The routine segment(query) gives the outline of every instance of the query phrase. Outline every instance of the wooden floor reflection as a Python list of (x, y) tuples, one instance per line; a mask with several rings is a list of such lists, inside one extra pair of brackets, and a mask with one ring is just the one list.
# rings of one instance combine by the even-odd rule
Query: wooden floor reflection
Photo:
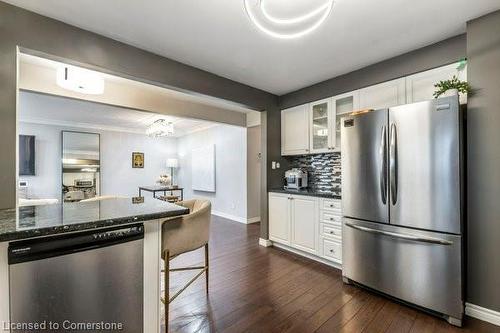
[[(466, 318), (464, 328), (460, 329), (448, 325), (445, 321), (353, 286), (342, 284), (340, 271), (313, 261), (273, 248), (265, 248), (258, 245), (259, 224), (246, 225), (213, 216), (210, 245), (210, 289), (208, 298), (205, 293), (204, 278), (200, 279), (170, 304), (169, 332), (347, 332), (500, 332), (500, 328), (471, 318)], [(202, 264), (204, 258), (203, 249), (180, 256), (171, 261), (173, 267)], [(176, 272), (171, 275), (171, 293), (179, 289), (195, 272)], [(161, 332), (166, 332), (163, 324)]]

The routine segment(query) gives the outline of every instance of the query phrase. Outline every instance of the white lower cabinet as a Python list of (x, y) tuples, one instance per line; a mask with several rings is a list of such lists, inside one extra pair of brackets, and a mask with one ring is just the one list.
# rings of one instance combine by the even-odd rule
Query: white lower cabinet
[(323, 238), (322, 241), (322, 256), (326, 259), (328, 259), (340, 263), (342, 258), (342, 246), (341, 241), (333, 240), (327, 238)]
[(318, 199), (314, 197), (298, 196), (293, 195), (290, 199), (291, 207), (291, 236), (292, 234), (291, 244), (300, 250), (314, 254), (318, 254)]
[(321, 199), (320, 222), (320, 255), (325, 259), (341, 264), (342, 260), (342, 244), (341, 201), (333, 199)]
[(314, 259), (318, 260), (331, 262), (337, 265), (341, 265), (342, 253), (342, 240), (341, 209), (340, 200), (334, 199), (327, 199), (316, 197), (269, 192), (269, 239), (274, 242), (277, 246), (284, 245)]
[(290, 233), (291, 223), (290, 219), (291, 215), (290, 208), (290, 202), (289, 195), (284, 194), (270, 193), (269, 198), (269, 236), (270, 240), (278, 242), (289, 245), (290, 243)]

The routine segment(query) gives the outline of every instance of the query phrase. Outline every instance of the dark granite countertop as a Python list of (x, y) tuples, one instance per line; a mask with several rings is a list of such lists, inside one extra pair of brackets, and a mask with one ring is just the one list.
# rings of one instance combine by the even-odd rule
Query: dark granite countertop
[(181, 215), (188, 213), (188, 209), (156, 199), (146, 197), (143, 202), (133, 203), (132, 198), (122, 199), (109, 199), (100, 201), (68, 203), (50, 205), (19, 207), (18, 212), (14, 209), (8, 209), (0, 210), (0, 242), (24, 239), (76, 231), (80, 231), (145, 221)]
[(290, 189), (278, 188), (276, 189), (272, 189), (268, 191), (270, 192), (281, 193), (292, 194), (318, 197), (334, 199), (341, 199), (341, 196), (336, 192), (328, 192), (315, 189), (307, 188), (299, 190)]

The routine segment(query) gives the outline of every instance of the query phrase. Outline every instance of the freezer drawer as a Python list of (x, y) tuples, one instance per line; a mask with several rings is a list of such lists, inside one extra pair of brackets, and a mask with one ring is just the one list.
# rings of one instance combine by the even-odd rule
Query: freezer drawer
[(455, 319), (461, 320), (463, 313), (462, 290), (462, 281), (461, 236), (421, 231), (388, 225), (343, 218), (343, 275), (349, 279), (402, 300), (440, 313)]

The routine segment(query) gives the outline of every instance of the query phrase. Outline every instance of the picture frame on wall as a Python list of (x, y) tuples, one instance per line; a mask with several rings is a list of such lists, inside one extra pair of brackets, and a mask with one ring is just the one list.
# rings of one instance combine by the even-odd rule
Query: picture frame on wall
[(192, 150), (192, 189), (195, 191), (211, 192), (214, 193), (216, 192), (216, 186), (215, 159), (216, 149), (215, 145), (206, 145), (208, 146), (199, 147)]
[(132, 168), (144, 168), (144, 153), (138, 152), (132, 152)]

